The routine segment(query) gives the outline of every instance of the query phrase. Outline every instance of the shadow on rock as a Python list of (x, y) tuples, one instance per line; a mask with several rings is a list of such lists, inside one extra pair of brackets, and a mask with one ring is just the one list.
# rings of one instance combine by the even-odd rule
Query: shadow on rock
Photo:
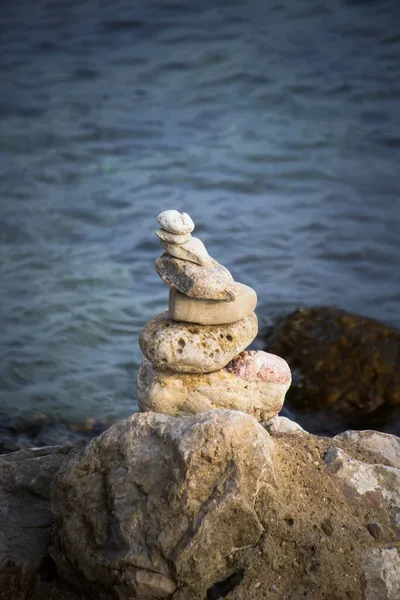
[(374, 320), (351, 314), (339, 309), (324, 307), (299, 309), (281, 320), (266, 336), (265, 350), (279, 355), (286, 359), (292, 369), (293, 381), (287, 395), (284, 413), (296, 420), (307, 430), (317, 434), (333, 435), (346, 429), (376, 429), (396, 434), (400, 434), (400, 332)]

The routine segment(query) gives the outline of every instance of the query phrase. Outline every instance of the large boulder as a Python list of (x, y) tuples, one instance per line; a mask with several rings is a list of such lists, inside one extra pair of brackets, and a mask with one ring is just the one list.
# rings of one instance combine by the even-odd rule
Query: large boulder
[(333, 434), (348, 429), (381, 429), (397, 435), (400, 431), (400, 332), (371, 319), (357, 316), (335, 308), (317, 307), (299, 309), (281, 321), (267, 336), (265, 350), (280, 355), (288, 361), (293, 373), (293, 382), (287, 397), (286, 405), (294, 416), (308, 431)]
[(155, 413), (137, 414), (115, 425), (94, 441), (56, 476), (52, 498), (56, 529), (51, 553), (61, 573), (77, 587), (83, 587), (95, 599), (151, 599), (171, 597), (178, 585), (187, 598), (205, 597), (207, 588), (226, 573), (229, 557), (241, 549), (258, 543), (264, 530), (255, 509), (259, 493), (265, 486), (274, 486), (272, 460), (273, 444), (269, 435), (252, 417), (236, 411), (208, 411), (192, 417), (175, 418)]
[(242, 411), (252, 415), (259, 421), (267, 421), (273, 418), (281, 409), (284, 402), (285, 394), (291, 383), (291, 372), (286, 362), (279, 357), (260, 351), (244, 351), (225, 367), (217, 372), (202, 374), (189, 374), (157, 369), (151, 362), (144, 358), (139, 371), (138, 380), (138, 403), (141, 411), (152, 411), (177, 416), (193, 414), (206, 410), (224, 408)]
[[(24, 600), (31, 597), (32, 591), (36, 584), (41, 585), (41, 578), (48, 579), (52, 568), (47, 549), (50, 537), (53, 520), (50, 505), (50, 487), (53, 476), (70, 458), (70, 448), (58, 447), (50, 447), (41, 449), (28, 449), (1, 456), (0, 461), (0, 600)], [(72, 592), (70, 598), (76, 598)], [(59, 598), (63, 597), (60, 591)]]

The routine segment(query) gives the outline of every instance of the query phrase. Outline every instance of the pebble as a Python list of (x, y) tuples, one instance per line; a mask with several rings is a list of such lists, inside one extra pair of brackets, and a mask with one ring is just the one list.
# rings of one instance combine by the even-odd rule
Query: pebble
[(234, 288), (237, 292), (236, 298), (228, 303), (223, 301), (195, 298), (191, 298), (185, 294), (183, 294), (174, 288), (170, 288), (169, 303), (169, 312), (173, 320), (207, 325), (232, 323), (240, 320), (248, 316), (255, 310), (257, 303), (257, 293), (250, 287), (240, 283), (234, 283)]
[(156, 271), (162, 280), (182, 293), (195, 298), (231, 301), (235, 299), (238, 293), (235, 287), (233, 277), (226, 268), (210, 257), (210, 262), (205, 267), (191, 262), (173, 257), (168, 254), (164, 254), (155, 261)]
[(139, 337), (140, 348), (145, 356), (160, 369), (168, 369), (183, 373), (207, 373), (221, 369), (248, 346), (256, 337), (258, 330), (258, 322), (255, 313), (242, 320), (232, 324), (207, 326), (208, 325), (194, 325), (173, 321), (170, 317), (168, 312), (164, 312), (151, 319), (142, 330)]
[(190, 233), (184, 234), (180, 234), (182, 235), (172, 233), (162, 229), (159, 229), (154, 232), (160, 240), (179, 245), (189, 241), (192, 237)]
[(179, 245), (162, 240), (161, 242), (166, 251), (172, 256), (176, 258), (192, 262), (203, 266), (208, 264), (211, 262), (211, 258), (208, 253), (203, 243), (200, 239), (193, 237), (187, 241)]
[(167, 210), (162, 212), (158, 215), (157, 220), (161, 228), (169, 232), (176, 234), (184, 234), (191, 233), (195, 227), (193, 222), (190, 216), (186, 213), (181, 213), (176, 210)]

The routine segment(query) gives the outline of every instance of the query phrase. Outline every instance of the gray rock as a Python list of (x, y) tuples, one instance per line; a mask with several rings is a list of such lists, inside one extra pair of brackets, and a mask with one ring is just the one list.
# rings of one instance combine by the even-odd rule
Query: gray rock
[[(268, 434), (252, 417), (236, 411), (209, 411), (195, 416), (178, 419), (155, 413), (137, 414), (113, 426), (101, 436), (93, 441), (55, 477), (52, 497), (56, 531), (51, 552), (61, 573), (74, 584), (89, 590), (93, 599), (114, 598), (119, 600), (168, 598), (179, 584), (181, 598), (204, 598), (209, 585), (229, 574), (228, 558), (231, 554), (259, 541), (263, 528), (254, 509), (259, 492), (266, 486), (274, 485), (272, 462), (273, 443)], [(192, 586), (200, 586), (201, 595), (190, 593)], [(93, 582), (97, 582), (97, 587), (93, 592)]]
[(377, 464), (369, 464), (353, 459), (341, 449), (336, 447), (330, 447), (325, 456), (325, 461), (330, 472), (348, 500), (359, 504), (361, 499), (365, 506), (375, 507), (380, 504), (385, 505), (391, 515), (393, 525), (400, 535), (400, 470), (396, 468)]
[(287, 363), (278, 357), (259, 351), (253, 351), (242, 353), (226, 367), (216, 372), (204, 374), (183, 374), (155, 368), (150, 361), (144, 359), (140, 368), (138, 378), (138, 403), (142, 411), (151, 411), (177, 416), (192, 414), (206, 410), (224, 408), (243, 411), (253, 416), (260, 421), (271, 419), (281, 410), (286, 392), (291, 382), (291, 374)]
[(400, 558), (397, 548), (372, 548), (368, 550), (365, 555), (364, 566), (365, 589), (363, 597), (363, 600), (399, 600), (400, 596)]
[(140, 333), (139, 340), (140, 347), (144, 355), (155, 365), (161, 369), (167, 369), (183, 373), (207, 373), (219, 370), (225, 366), (255, 339), (258, 329), (258, 323), (255, 313), (236, 323), (216, 326), (194, 325), (174, 321), (169, 318), (169, 313), (165, 312), (158, 315), (149, 321)]
[(178, 245), (167, 241), (161, 241), (162, 245), (167, 252), (167, 253), (176, 258), (192, 262), (196, 264), (204, 266), (210, 264), (212, 260), (207, 251), (203, 243), (200, 239), (193, 237), (188, 241)]
[(170, 288), (169, 303), (169, 312), (172, 319), (176, 321), (181, 321), (205, 325), (226, 324), (235, 322), (247, 317), (255, 310), (257, 303), (257, 294), (252, 288), (243, 284), (235, 282), (234, 285), (237, 295), (235, 299), (229, 303), (222, 301), (205, 299), (191, 298), (172, 287)]
[(334, 439), (354, 442), (359, 446), (373, 452), (379, 457), (383, 457), (395, 467), (400, 469), (400, 438), (393, 435), (371, 430), (358, 431), (350, 430), (337, 435)]
[(209, 264), (205, 266), (200, 266), (188, 261), (175, 258), (168, 254), (164, 254), (155, 261), (156, 271), (162, 280), (182, 293), (195, 298), (231, 301), (235, 299), (237, 293), (232, 276), (226, 268), (211, 258)]
[(38, 574), (42, 568), (48, 555), (47, 546), (50, 538), (53, 519), (50, 507), (50, 487), (53, 476), (69, 459), (70, 448), (56, 447), (28, 449), (1, 456), (0, 461), (0, 599), (5, 600), (24, 600), (31, 592)]
[(168, 242), (179, 245), (189, 241), (192, 237), (190, 233), (184, 234), (180, 234), (182, 235), (172, 233), (162, 229), (158, 229), (155, 233), (160, 240)]
[(189, 233), (194, 230), (194, 224), (190, 216), (186, 213), (181, 213), (176, 210), (167, 210), (162, 212), (158, 215), (157, 220), (161, 228), (169, 232), (180, 235)]
[(271, 434), (277, 434), (275, 433), (284, 434), (297, 434), (306, 433), (304, 429), (297, 423), (293, 421), (288, 418), (280, 416), (275, 416), (269, 421), (262, 424), (265, 429)]

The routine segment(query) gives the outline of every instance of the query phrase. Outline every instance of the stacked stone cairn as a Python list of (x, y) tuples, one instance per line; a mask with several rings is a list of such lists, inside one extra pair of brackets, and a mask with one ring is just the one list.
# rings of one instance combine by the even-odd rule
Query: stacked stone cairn
[(258, 334), (258, 323), (255, 311), (258, 296), (252, 288), (234, 281), (229, 271), (210, 256), (202, 242), (191, 235), (195, 225), (189, 215), (173, 210), (166, 210), (158, 216), (159, 229), (155, 232), (166, 252), (155, 261), (157, 274), (170, 286), (169, 299), (169, 310), (154, 317), (144, 327), (138, 340), (144, 356), (138, 375), (139, 405), (141, 411), (152, 411), (173, 416), (183, 416), (211, 409), (233, 409), (252, 414), (258, 421), (270, 421), (281, 409), (291, 381), (290, 367), (281, 357), (261, 351), (245, 351)]

